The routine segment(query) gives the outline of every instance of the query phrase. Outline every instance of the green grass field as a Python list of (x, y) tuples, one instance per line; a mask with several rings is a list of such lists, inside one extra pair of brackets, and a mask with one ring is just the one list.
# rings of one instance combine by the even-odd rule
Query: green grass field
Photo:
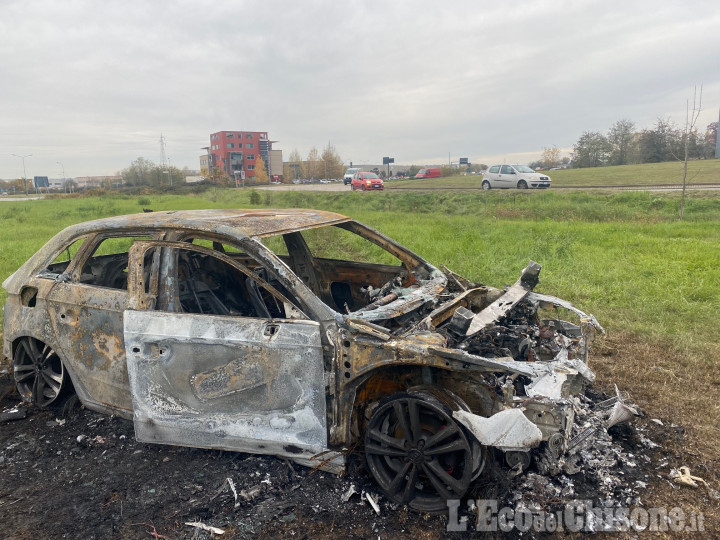
[[(497, 286), (513, 281), (530, 258), (543, 264), (542, 290), (572, 299), (606, 321), (606, 325), (658, 338), (671, 335), (679, 346), (716, 346), (713, 335), (716, 313), (720, 307), (720, 195), (710, 192), (693, 192), (688, 197), (685, 222), (677, 222), (678, 195), (641, 192), (598, 194), (584, 193), (506, 191), (476, 194), (454, 193), (349, 193), (263, 192), (261, 206), (322, 208), (348, 214), (381, 230), (437, 264), (444, 264), (469, 278)], [(3, 240), (0, 244), (0, 278), (4, 279), (55, 233), (70, 224), (91, 219), (140, 211), (143, 205), (157, 210), (220, 207), (249, 207), (250, 191), (214, 190), (198, 196), (144, 196), (140, 198), (75, 198), (6, 203), (0, 207)]]
[[(647, 163), (646, 164), (548, 171), (542, 171), (551, 177), (553, 186), (595, 186), (669, 184), (682, 183), (683, 162)], [(386, 185), (388, 189), (394, 189), (410, 187), (422, 188), (435, 187), (458, 188), (480, 188), (482, 179), (480, 175), (469, 175), (430, 179), (388, 181)], [(720, 159), (689, 162), (687, 181), (691, 183), (720, 183)]]
[[(154, 210), (209, 208), (290, 207), (332, 210), (352, 216), (393, 237), (437, 265), (443, 264), (468, 278), (498, 287), (514, 282), (530, 258), (544, 265), (537, 290), (565, 298), (596, 316), (609, 334), (595, 344), (590, 362), (598, 377), (596, 385), (612, 394), (614, 382), (653, 418), (662, 418), (666, 425), (682, 425), (682, 442), (659, 441), (673, 457), (670, 467), (686, 465), (717, 488), (720, 459), (717, 441), (720, 437), (720, 343), (717, 338), (717, 321), (720, 310), (720, 192), (689, 192), (684, 222), (678, 221), (679, 193), (562, 191), (420, 192), (387, 191), (378, 193), (227, 190), (212, 190), (196, 196), (146, 195), (139, 197), (69, 198), (0, 203), (0, 280), (8, 276), (57, 231), (73, 223), (108, 216)], [(703, 490), (670, 489), (664, 481), (652, 478), (653, 487), (644, 498), (652, 505), (665, 505), (668, 500), (684, 508), (705, 513), (707, 527), (717, 527), (717, 504), (706, 497)], [(0, 302), (5, 302), (5, 291), (0, 291)]]

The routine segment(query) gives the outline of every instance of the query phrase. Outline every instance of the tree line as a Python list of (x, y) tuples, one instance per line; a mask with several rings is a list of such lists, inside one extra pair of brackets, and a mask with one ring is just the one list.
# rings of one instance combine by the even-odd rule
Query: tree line
[(343, 177), (345, 169), (342, 159), (332, 144), (329, 141), (327, 145), (320, 153), (314, 145), (310, 150), (304, 160), (296, 148), (289, 154), (287, 162), (284, 163), (284, 178), (286, 182), (295, 179), (309, 179), (313, 180), (326, 179), (339, 179)]
[[(593, 131), (584, 131), (574, 146), (572, 154), (572, 167), (577, 168), (598, 167), (602, 166), (650, 163), (684, 159), (687, 141), (688, 159), (708, 159), (714, 157), (717, 136), (718, 122), (714, 122), (708, 125), (704, 133), (700, 133), (697, 129), (685, 130), (678, 128), (669, 120), (660, 118), (652, 128), (638, 131), (632, 121), (625, 119), (616, 121), (606, 134)], [(544, 149), (543, 158), (547, 157), (544, 152), (551, 149)]]
[(156, 187), (167, 185), (177, 185), (185, 182), (185, 178), (181, 170), (174, 166), (166, 167), (157, 164), (143, 157), (138, 157), (126, 168), (121, 170), (117, 174), (122, 177), (122, 183), (125, 185), (140, 185)]

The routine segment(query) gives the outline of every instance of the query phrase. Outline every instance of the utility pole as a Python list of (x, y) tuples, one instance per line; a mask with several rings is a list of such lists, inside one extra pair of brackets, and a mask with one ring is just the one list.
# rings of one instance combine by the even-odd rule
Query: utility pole
[(62, 168), (63, 176), (63, 186), (65, 193), (67, 193), (67, 189), (66, 182), (64, 165), (60, 162), (58, 160), (57, 164), (60, 164)]
[(163, 167), (165, 168), (168, 175), (169, 186), (172, 186), (172, 179), (170, 171), (169, 163), (166, 157), (165, 142), (162, 132), (161, 134), (160, 142), (161, 148), (161, 159)]
[(10, 154), (16, 157), (18, 157), (22, 159), (23, 167), (23, 178), (25, 195), (28, 196), (27, 180), (26, 175), (25, 162), (25, 158), (30, 156), (31, 158), (32, 154), (22, 156), (20, 155), (14, 154)]
[(718, 124), (718, 129), (716, 129), (716, 141), (715, 158), (720, 158), (720, 136), (718, 136), (718, 132), (720, 132), (720, 113), (719, 111)]

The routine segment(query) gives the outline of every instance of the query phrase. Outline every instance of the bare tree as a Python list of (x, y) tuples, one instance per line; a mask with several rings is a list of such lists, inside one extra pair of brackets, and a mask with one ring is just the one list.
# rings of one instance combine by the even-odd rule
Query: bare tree
[(305, 164), (297, 149), (294, 149), (289, 155), (288, 162), (284, 166), (284, 176), (286, 181), (306, 177)]
[(541, 159), (544, 168), (548, 169), (556, 167), (560, 164), (561, 156), (561, 152), (559, 148), (555, 145), (551, 147), (543, 147), (543, 150)]
[(696, 124), (702, 109), (702, 85), (701, 83), (698, 96), (698, 91), (697, 86), (694, 87), (693, 104), (691, 109), (688, 99), (686, 103), (686, 120), (683, 135), (684, 149), (683, 176), (682, 193), (679, 218), (682, 220), (684, 216), (685, 199), (686, 195), (687, 172), (690, 146), (690, 134), (695, 131)]
[(311, 179), (316, 180), (323, 177), (324, 171), (324, 165), (322, 161), (319, 153), (316, 147), (312, 147), (308, 154), (306, 161), (306, 173)]
[(344, 170), (344, 166), (341, 158), (333, 145), (329, 141), (328, 144), (323, 150), (321, 157), (321, 159), (324, 163), (324, 178), (342, 178)]

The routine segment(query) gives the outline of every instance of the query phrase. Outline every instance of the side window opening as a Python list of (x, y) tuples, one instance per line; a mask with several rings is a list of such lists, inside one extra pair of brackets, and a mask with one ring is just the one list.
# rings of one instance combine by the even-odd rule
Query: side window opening
[[(140, 240), (150, 240), (154, 238), (147, 236), (109, 237), (101, 241), (82, 267), (80, 278), (80, 282), (84, 284), (106, 287), (116, 289), (127, 289), (128, 257), (128, 250), (134, 242)], [(147, 274), (145, 282), (149, 284), (149, 273), (152, 265), (147, 263), (146, 270)], [(152, 260), (152, 252), (146, 253), (146, 259)]]
[[(262, 239), (264, 245), (273, 250), (314, 293), (331, 308), (344, 313), (355, 311), (372, 302), (374, 291), (395, 280), (406, 286), (411, 285), (410, 274), (401, 260), (392, 252), (354, 230), (352, 224), (343, 223), (334, 225), (287, 233), (277, 237), (266, 237)], [(285, 246), (278, 243), (281, 237)]]
[(82, 237), (77, 239), (67, 246), (60, 252), (56, 256), (52, 262), (46, 267), (46, 272), (56, 275), (62, 274), (73, 260), (86, 240), (86, 237)]
[(302, 235), (314, 258), (318, 258), (361, 262), (367, 264), (400, 266), (400, 261), (388, 251), (353, 232), (339, 226), (331, 226), (302, 231)]
[[(259, 267), (253, 270), (241, 265), (244, 271), (217, 257), (189, 249), (174, 249), (172, 258), (175, 270), (166, 282), (172, 291), (160, 291), (159, 309), (163, 310), (198, 314), (277, 319), (307, 318), (295, 305), (287, 291), (279, 282), (270, 279), (264, 268)], [(234, 259), (232, 253), (226, 255)]]

